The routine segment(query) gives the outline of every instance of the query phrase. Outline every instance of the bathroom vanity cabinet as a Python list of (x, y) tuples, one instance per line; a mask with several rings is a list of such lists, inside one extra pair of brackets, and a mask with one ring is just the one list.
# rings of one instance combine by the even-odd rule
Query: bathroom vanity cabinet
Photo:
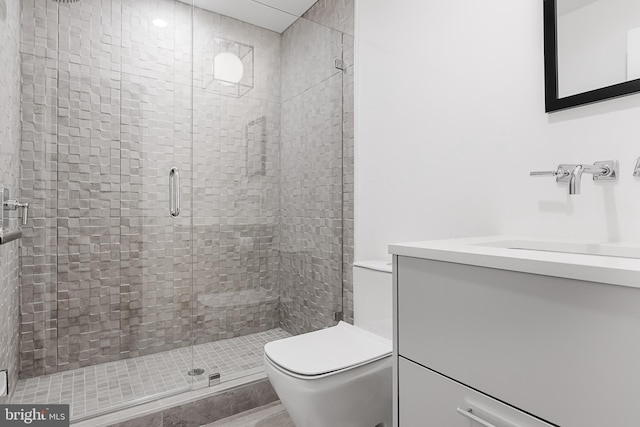
[[(448, 249), (439, 254), (433, 247), (423, 251), (415, 246), (391, 245), (390, 250), (394, 255), (394, 421), (396, 426), (473, 427), (485, 426), (506, 427), (552, 426), (571, 427), (639, 427), (640, 422), (640, 289), (632, 282), (626, 285), (587, 281), (578, 278), (583, 272), (555, 276), (564, 266), (546, 265), (552, 254), (539, 254), (533, 251), (520, 251), (516, 257), (533, 256), (533, 262), (493, 258), (513, 255), (492, 250), (478, 257), (462, 257)], [(639, 260), (619, 260), (618, 266), (627, 269), (621, 275), (611, 272), (616, 281), (640, 276)], [(587, 260), (561, 254), (562, 264), (574, 262), (574, 268), (599, 266), (595, 255), (587, 255)], [(548, 274), (532, 273), (536, 268)]]

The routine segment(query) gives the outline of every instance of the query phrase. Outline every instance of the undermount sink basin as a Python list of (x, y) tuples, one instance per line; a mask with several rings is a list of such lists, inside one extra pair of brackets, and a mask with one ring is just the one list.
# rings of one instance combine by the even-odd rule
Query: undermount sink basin
[(640, 244), (584, 241), (576, 240), (513, 236), (489, 236), (481, 237), (401, 243), (389, 245), (389, 253), (397, 255), (514, 271), (632, 287), (640, 287)]
[(525, 250), (574, 254), (602, 256), (640, 259), (640, 246), (636, 246), (624, 243), (607, 243), (575, 242), (540, 240), (516, 239), (518, 240), (503, 240), (492, 242), (486, 242), (476, 243), (474, 245), (509, 249), (514, 250)]

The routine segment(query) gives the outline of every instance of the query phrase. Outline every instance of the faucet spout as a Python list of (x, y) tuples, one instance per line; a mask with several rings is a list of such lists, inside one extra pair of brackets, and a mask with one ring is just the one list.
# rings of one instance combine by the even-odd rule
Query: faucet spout
[(571, 171), (569, 177), (569, 195), (576, 195), (580, 194), (581, 186), (581, 181), (582, 175), (584, 171), (584, 166), (578, 163)]

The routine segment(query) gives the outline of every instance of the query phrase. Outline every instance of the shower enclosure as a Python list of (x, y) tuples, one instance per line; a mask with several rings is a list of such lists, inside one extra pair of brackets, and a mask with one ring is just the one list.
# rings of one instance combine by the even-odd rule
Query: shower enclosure
[[(21, 199), (30, 203), (30, 220), (21, 243), (20, 380), (12, 401), (16, 403), (72, 403), (72, 419), (79, 420), (152, 399), (241, 377), (261, 369), (264, 342), (331, 325), (342, 315), (350, 316), (349, 243), (352, 239), (352, 36), (348, 33), (353, 11), (338, 10), (337, 2), (321, 1), (277, 31), (224, 15), (235, 0), (216, 1), (132, 0), (22, 0), (22, 108)], [(272, 13), (285, 14), (260, 3)]]

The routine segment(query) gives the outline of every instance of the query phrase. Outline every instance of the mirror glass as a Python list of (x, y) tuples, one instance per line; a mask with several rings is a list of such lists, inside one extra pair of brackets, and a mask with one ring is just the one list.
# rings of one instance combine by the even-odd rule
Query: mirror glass
[(558, 95), (561, 98), (640, 78), (640, 0), (557, 0)]
[(544, 0), (544, 8), (546, 112), (554, 111), (630, 94), (640, 91), (640, 0)]

